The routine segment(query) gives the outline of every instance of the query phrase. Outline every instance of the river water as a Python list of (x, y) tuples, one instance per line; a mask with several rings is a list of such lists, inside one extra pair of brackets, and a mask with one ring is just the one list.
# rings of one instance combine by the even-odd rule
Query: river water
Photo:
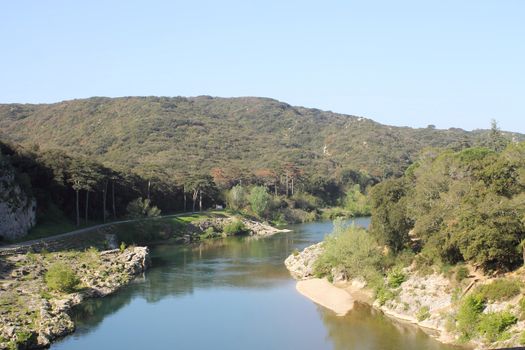
[[(153, 266), (147, 273), (113, 295), (105, 298), (91, 300), (76, 309), (72, 316), (77, 325), (75, 333), (52, 345), (52, 349), (262, 349), (312, 349), (399, 350), (424, 349), (437, 350), (452, 349), (433, 340), (416, 327), (395, 322), (364, 305), (359, 305), (346, 316), (340, 317), (303, 297), (295, 289), (295, 283), (282, 262), (295, 249), (301, 249), (319, 241), (333, 229), (330, 221), (290, 226), (293, 232), (280, 234), (267, 238), (238, 237), (209, 241), (197, 246), (159, 245), (151, 248)], [(356, 225), (368, 226), (368, 218), (356, 218)]]

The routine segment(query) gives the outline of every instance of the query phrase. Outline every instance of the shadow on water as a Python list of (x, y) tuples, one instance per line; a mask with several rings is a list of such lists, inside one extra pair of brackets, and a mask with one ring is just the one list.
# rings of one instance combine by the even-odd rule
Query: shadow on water
[(458, 349), (457, 347), (442, 345), (431, 338), (420, 329), (411, 324), (403, 323), (389, 318), (382, 313), (364, 304), (356, 303), (355, 308), (344, 317), (337, 316), (332, 312), (321, 307), (318, 308), (319, 313), (328, 332), (328, 336), (333, 343), (334, 350), (357, 349), (365, 350), (370, 349), (393, 350), (418, 350), (422, 349), (431, 350), (447, 350)]

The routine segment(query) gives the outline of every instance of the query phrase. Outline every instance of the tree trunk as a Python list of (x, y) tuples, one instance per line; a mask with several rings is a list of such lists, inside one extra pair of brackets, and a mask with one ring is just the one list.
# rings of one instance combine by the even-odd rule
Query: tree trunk
[(187, 188), (183, 187), (184, 204), (184, 212), (186, 212), (187, 208), (187, 198), (186, 189)]
[(194, 190), (192, 196), (193, 205), (192, 206), (192, 212), (195, 212), (196, 202), (198, 195), (198, 190)]
[(104, 184), (103, 195), (103, 221), (105, 224), (106, 220), (106, 198), (108, 182), (106, 180)]
[(88, 213), (89, 197), (89, 192), (90, 191), (86, 190), (86, 194), (85, 217), (85, 222), (87, 226), (88, 223)]
[(202, 212), (202, 190), (199, 190), (199, 211)]
[(151, 180), (148, 180), (147, 195), (147, 199), (150, 200), (150, 192), (151, 184)]
[(112, 180), (112, 202), (113, 218), (116, 219), (116, 214), (115, 197), (115, 182), (116, 181)]
[(79, 199), (79, 190), (75, 190), (76, 194), (76, 225), (77, 227), (80, 226), (80, 222)]
[(287, 173), (286, 175), (286, 197), (290, 196), (289, 195), (289, 178)]
[(525, 244), (522, 244), (522, 251), (524, 263), (525, 266)]
[(291, 194), (293, 197), (294, 193), (294, 179), (292, 176), (291, 181)]
[(274, 189), (275, 195), (276, 197), (278, 193), (277, 192), (277, 179), (274, 183)]

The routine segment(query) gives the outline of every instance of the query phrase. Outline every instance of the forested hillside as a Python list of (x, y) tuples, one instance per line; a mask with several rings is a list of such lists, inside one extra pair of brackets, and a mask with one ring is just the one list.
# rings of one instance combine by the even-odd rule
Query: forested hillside
[(479, 143), (484, 133), (470, 133), (459, 129), (437, 130), (433, 128), (417, 129), (384, 126), (368, 119), (293, 106), (275, 100), (260, 98), (213, 98), (204, 96), (193, 98), (137, 97), (115, 98), (94, 98), (43, 105), (14, 104), (0, 105), (0, 138), (26, 145), (38, 144), (42, 149), (60, 148), (72, 154), (79, 154), (139, 172), (149, 165), (159, 165), (173, 173), (196, 172), (208, 173), (212, 168), (217, 167), (236, 173), (232, 177), (244, 176), (260, 168), (269, 168), (276, 171), (291, 163), (308, 173), (329, 176), (341, 168), (351, 168), (378, 178), (393, 175), (400, 175), (419, 151), (426, 146), (461, 148)]
[[(432, 126), (422, 129), (386, 126), (364, 118), (292, 106), (275, 100), (263, 98), (215, 98), (203, 96), (193, 98), (139, 97), (111, 98), (94, 98), (39, 105), (21, 104), (0, 104), (0, 149), (20, 176), (28, 179), (37, 202), (38, 221), (54, 217), (61, 223), (65, 217), (79, 224), (93, 219), (102, 221), (126, 215), (128, 203), (138, 198), (146, 198), (165, 212), (205, 207), (226, 201), (222, 193), (238, 184), (262, 186), (276, 196), (292, 197), (300, 192), (313, 195), (321, 206), (344, 205), (351, 208), (356, 186), (362, 191), (385, 178), (400, 176), (425, 147), (447, 148), (456, 151), (475, 145), (489, 145), (493, 140), (489, 131), (466, 132), (460, 129), (438, 130)], [(523, 139), (523, 135), (504, 133), (506, 142)], [(279, 206), (294, 206), (305, 199), (293, 201)]]

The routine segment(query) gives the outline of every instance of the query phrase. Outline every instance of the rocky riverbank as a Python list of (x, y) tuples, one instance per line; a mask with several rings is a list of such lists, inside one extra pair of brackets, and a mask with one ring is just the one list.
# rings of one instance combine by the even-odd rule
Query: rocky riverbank
[[(268, 224), (253, 220), (240, 216), (225, 213), (217, 217), (211, 216), (192, 222), (188, 224), (183, 235), (177, 238), (177, 241), (181, 243), (188, 243), (210, 238), (216, 238), (225, 237), (233, 235), (247, 235), (255, 237), (265, 237), (284, 232), (291, 232), (287, 229), (278, 229)], [(230, 228), (237, 227), (234, 229)]]
[[(0, 261), (0, 349), (27, 349), (45, 347), (53, 340), (73, 332), (76, 327), (67, 313), (70, 309), (87, 298), (102, 297), (112, 293), (129, 282), (136, 276), (145, 271), (149, 264), (149, 252), (147, 247), (130, 247), (122, 250), (116, 249), (102, 252), (92, 249), (83, 252), (75, 251), (48, 253), (30, 253), (3, 257)], [(49, 271), (58, 266), (66, 266), (74, 275), (76, 285), (66, 293), (50, 282)]]
[[(367, 287), (365, 281), (361, 279), (347, 280), (344, 275), (333, 268), (330, 278), (332, 285), (347, 292), (350, 300), (365, 302), (396, 320), (413, 323), (440, 342), (479, 349), (500, 348), (523, 345), (525, 325), (522, 302), (522, 293), (518, 290), (516, 295), (505, 300), (487, 300), (482, 315), (495, 320), (499, 317), (497, 313), (506, 312), (517, 320), (512, 325), (498, 334), (492, 339), (487, 339), (487, 334), (474, 336), (468, 341), (464, 339), (458, 328), (457, 317), (462, 300), (468, 295), (479, 291), (481, 286), (487, 286), (499, 279), (483, 277), (478, 273), (471, 271), (461, 283), (441, 273), (429, 273), (421, 276), (412, 266), (402, 270), (404, 277), (402, 283), (395, 287), (387, 287), (389, 282), (385, 281), (386, 295), (374, 298), (374, 292)], [(316, 259), (323, 253), (323, 243), (319, 243), (306, 248), (301, 252), (295, 252), (285, 260), (285, 264), (293, 277), (299, 280), (298, 285), (307, 280), (315, 280), (313, 267)], [(330, 305), (330, 296), (314, 291), (302, 294), (322, 305)], [(524, 280), (525, 272), (521, 269), (506, 278), (513, 280)]]

